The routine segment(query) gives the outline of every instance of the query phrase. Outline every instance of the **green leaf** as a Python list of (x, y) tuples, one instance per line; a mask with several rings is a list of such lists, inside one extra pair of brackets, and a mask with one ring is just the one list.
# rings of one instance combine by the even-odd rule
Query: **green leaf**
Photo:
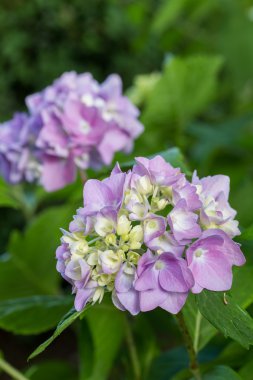
[(154, 17), (154, 19), (153, 23), (151, 27), (153, 32), (157, 33), (161, 33), (171, 26), (172, 24), (177, 18), (180, 14), (184, 8), (185, 5), (188, 0), (169, 0), (171, 1), (166, 1), (162, 3)]
[[(136, 344), (138, 358), (143, 379), (147, 378), (149, 372), (154, 359), (160, 354), (159, 339), (156, 338), (159, 334), (156, 328), (156, 326), (150, 318), (149, 313), (141, 313), (138, 317), (133, 319), (129, 320), (129, 323), (132, 322), (130, 326), (134, 336), (134, 340)], [(161, 321), (158, 315), (157, 316), (160, 324)], [(160, 327), (163, 331), (163, 327)], [(147, 335), (147, 331), (149, 332)]]
[(188, 367), (189, 363), (189, 359), (188, 358), (187, 353), (184, 347), (178, 347), (166, 352), (162, 353), (161, 355), (155, 358), (151, 366), (150, 371), (148, 375), (147, 380), (165, 380), (170, 379), (179, 371), (183, 369)]
[[(234, 341), (231, 341), (231, 342), (227, 344), (219, 355), (215, 360), (216, 365), (224, 365), (231, 366), (235, 368), (239, 368), (245, 360), (245, 357), (248, 352), (246, 352), (244, 348), (238, 343)], [(250, 355), (250, 350), (249, 353)]]
[(229, 292), (233, 299), (240, 307), (245, 308), (249, 307), (249, 305), (251, 305), (253, 301), (253, 280), (252, 282), (253, 274), (253, 265), (248, 263), (246, 263), (248, 264), (242, 267), (234, 268), (233, 283), (232, 289)]
[(20, 297), (25, 297), (37, 294), (44, 294), (37, 286), (37, 279), (35, 283), (31, 278), (26, 275), (26, 274), (19, 270), (13, 261), (11, 255), (7, 254), (3, 254), (5, 255), (0, 256), (0, 300), (5, 300), (12, 299)]
[[(180, 149), (176, 147), (173, 147), (166, 150), (157, 153), (152, 155), (147, 156), (148, 159), (151, 159), (158, 155), (162, 156), (166, 162), (170, 163), (172, 166), (181, 168), (186, 174), (190, 174), (190, 172), (188, 168), (187, 167), (183, 154)], [(136, 163), (134, 159), (130, 161), (121, 163), (120, 165), (122, 169), (126, 168), (130, 168)]]
[[(116, 355), (123, 339), (125, 326), (125, 314), (116, 309), (113, 305), (102, 304), (97, 306), (96, 306), (89, 310), (85, 317), (89, 327), (92, 340), (92, 344), (93, 348), (92, 353), (92, 361), (90, 358), (87, 364), (87, 357), (84, 355), (82, 366), (83, 368), (81, 379), (86, 380), (106, 380), (112, 367)], [(90, 344), (85, 338), (81, 336), (82, 341), (80, 341), (80, 345), (89, 345), (89, 347), (84, 347), (84, 353), (90, 350)], [(91, 360), (93, 366), (89, 367)]]
[(200, 113), (203, 111), (213, 97), (215, 93), (217, 82), (217, 75), (222, 63), (222, 59), (218, 56), (192, 56), (187, 58), (171, 58), (164, 68), (163, 74), (157, 83), (147, 102), (146, 107), (144, 110), (142, 120), (148, 132), (144, 137), (147, 144), (153, 144), (154, 139), (162, 139), (161, 143), (167, 142), (171, 141), (172, 130), (176, 134), (181, 133), (183, 128)]
[[(203, 376), (203, 380), (242, 380), (242, 379), (235, 371), (230, 368), (226, 366), (217, 366), (211, 371)], [(193, 378), (190, 380), (194, 380)]]
[(241, 116), (232, 118), (217, 124), (209, 124), (200, 122), (191, 124), (187, 129), (187, 132), (194, 137), (194, 144), (192, 150), (193, 157), (200, 163), (200, 167), (206, 168), (205, 167), (209, 159), (214, 155), (225, 150), (234, 150), (234, 146), (238, 146), (243, 136), (247, 135), (246, 132), (250, 127), (253, 114), (251, 111)]
[(252, 380), (253, 368), (253, 362), (252, 357), (250, 361), (249, 361), (244, 365), (240, 368), (239, 373), (239, 374), (243, 380)]
[(239, 239), (242, 240), (248, 240), (253, 241), (253, 225), (252, 225), (249, 227), (244, 231), (243, 232), (240, 236)]
[(0, 262), (0, 300), (44, 294), (57, 294), (60, 277), (56, 270), (55, 251), (59, 244), (60, 232), (60, 227), (66, 228), (74, 210), (69, 206), (51, 208), (43, 212), (37, 217), (33, 221), (24, 233), (14, 232), (11, 236), (9, 247), (9, 254), (2, 256)]
[(59, 190), (52, 192), (46, 192), (42, 187), (37, 189), (36, 194), (38, 201), (39, 205), (43, 207), (47, 207), (56, 203), (62, 202), (65, 203), (67, 199), (68, 200), (70, 201), (77, 197), (75, 196), (79, 193), (79, 198), (82, 199), (82, 194), (83, 182), (80, 177), (79, 175), (74, 182), (70, 184)]
[(48, 361), (31, 366), (26, 372), (25, 375), (30, 380), (54, 380), (58, 379), (63, 380), (75, 380), (77, 379), (77, 375), (75, 370), (74, 369), (70, 364), (63, 361), (49, 360), (51, 361)]
[(190, 294), (184, 307), (182, 311), (183, 311), (184, 318), (193, 341), (194, 348), (196, 352), (200, 351), (215, 335), (217, 333), (217, 329), (203, 317), (199, 311), (196, 302), (195, 296), (192, 294)]
[(35, 357), (44, 351), (60, 334), (74, 322), (79, 318), (82, 317), (91, 306), (87, 306), (83, 311), (78, 312), (73, 308), (64, 316), (58, 324), (57, 327), (52, 336), (34, 350), (32, 354), (29, 356), (28, 360), (29, 360)]
[(224, 302), (223, 293), (213, 292), (208, 291), (204, 290), (200, 294), (196, 296), (198, 306), (201, 313), (211, 324), (224, 334), (225, 337), (229, 337), (240, 343), (243, 347), (248, 348), (253, 344), (253, 321), (247, 312), (243, 310), (235, 303), (231, 297), (227, 295), (226, 298), (227, 302)]
[(19, 202), (15, 198), (13, 192), (13, 186), (8, 185), (1, 177), (0, 180), (0, 207), (6, 207), (19, 208), (20, 206)]
[(160, 77), (162, 75), (158, 72), (153, 72), (153, 73), (138, 75), (134, 78), (134, 82), (133, 86), (129, 89), (128, 89), (126, 94), (129, 99), (138, 107), (141, 107), (146, 101)]
[[(194, 343), (194, 347), (196, 352), (200, 351), (217, 333), (217, 329), (210, 323), (207, 320), (199, 311), (194, 295), (190, 294), (185, 305), (183, 309), (184, 318)], [(253, 274), (253, 265), (247, 265), (243, 267), (234, 269), (233, 284), (232, 288), (229, 292), (233, 299), (239, 306), (243, 308), (247, 308), (253, 301), (253, 284), (252, 280)]]
[(13, 333), (26, 335), (27, 334), (38, 334), (46, 331), (56, 326), (61, 316), (69, 310), (73, 301), (73, 297), (55, 296), (35, 296), (27, 298), (21, 298), (0, 302), (0, 328), (4, 329)]

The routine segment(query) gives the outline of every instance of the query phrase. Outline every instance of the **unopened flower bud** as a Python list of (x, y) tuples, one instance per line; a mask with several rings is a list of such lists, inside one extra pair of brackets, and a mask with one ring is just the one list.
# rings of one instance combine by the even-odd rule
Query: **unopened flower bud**
[(87, 262), (90, 266), (94, 266), (98, 264), (98, 251), (95, 250), (89, 254), (87, 258)]
[(136, 226), (131, 229), (129, 236), (129, 241), (131, 249), (138, 249), (140, 248), (143, 241), (143, 228), (139, 225)]
[(110, 234), (105, 237), (105, 241), (106, 245), (110, 245), (115, 246), (116, 244), (117, 238), (116, 240), (116, 235), (114, 234)]
[(162, 210), (167, 206), (168, 202), (167, 200), (163, 198), (155, 197), (156, 198), (152, 198), (151, 204), (152, 210), (158, 211)]
[(132, 251), (129, 251), (127, 255), (128, 260), (132, 263), (136, 265), (137, 265), (138, 261), (139, 261), (140, 255), (136, 252)]
[(89, 248), (88, 243), (84, 240), (79, 240), (81, 241), (72, 242), (74, 243), (70, 244), (70, 250), (73, 255), (83, 256), (88, 253)]
[(109, 274), (114, 273), (118, 271), (122, 261), (122, 257), (121, 256), (118, 252), (114, 252), (113, 250), (107, 250), (103, 252), (99, 252), (99, 258), (102, 268), (103, 272)]
[(98, 287), (95, 291), (95, 292), (92, 299), (93, 303), (93, 304), (97, 302), (101, 303), (102, 300), (104, 295), (104, 288), (102, 287)]
[(101, 286), (106, 286), (113, 280), (113, 276), (112, 275), (101, 273), (103, 274), (101, 274), (97, 277), (97, 281), (100, 287)]
[(131, 227), (131, 223), (128, 218), (124, 215), (121, 215), (118, 219), (117, 225), (117, 229), (116, 231), (119, 236), (125, 235), (129, 232)]
[(160, 189), (162, 194), (167, 198), (170, 199), (172, 198), (172, 186), (165, 186)]
[(98, 235), (103, 237), (114, 232), (115, 228), (115, 224), (113, 220), (107, 217), (100, 215), (98, 217), (97, 215), (96, 224), (95, 222), (94, 228), (96, 232)]
[(136, 188), (139, 193), (143, 195), (151, 194), (153, 189), (153, 187), (151, 183), (150, 178), (146, 175), (141, 177), (136, 181)]

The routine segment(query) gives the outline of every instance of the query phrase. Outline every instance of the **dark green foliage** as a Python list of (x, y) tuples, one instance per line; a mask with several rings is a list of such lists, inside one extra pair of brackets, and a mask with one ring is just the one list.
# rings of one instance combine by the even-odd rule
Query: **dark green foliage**
[(87, 310), (87, 307), (85, 311), (77, 312), (73, 307), (68, 313), (64, 315), (64, 316), (60, 321), (57, 326), (56, 329), (53, 334), (48, 340), (43, 343), (30, 355), (29, 359), (31, 359), (43, 352), (58, 336), (76, 320), (82, 316)]
[(0, 43), (1, 47), (0, 68), (1, 75), (0, 82), (1, 93), (0, 98), (0, 121), (17, 109), (23, 109), (25, 96), (42, 88), (48, 84), (64, 71), (75, 70), (79, 72), (88, 71), (92, 72), (98, 80), (103, 80), (105, 76), (112, 72), (117, 72), (123, 76), (125, 84), (129, 85), (134, 75), (138, 73), (148, 72), (159, 66), (163, 55), (157, 43), (157, 38), (149, 36), (150, 20), (157, 6), (154, 0), (139, 0), (135, 3), (97, 0), (91, 1), (76, 0), (72, 1), (63, 0), (17, 0), (10, 2), (3, 0), (0, 5)]
[[(247, 258), (246, 266), (234, 269), (233, 288), (225, 295), (205, 291), (189, 297), (182, 312), (200, 362), (203, 380), (252, 380), (253, 342), (253, 201), (253, 10), (251, 0), (139, 0), (135, 1), (99, 0), (88, 1), (80, 0), (2, 0), (0, 4), (0, 120), (4, 120), (17, 110), (25, 109), (25, 96), (40, 90), (66, 70), (89, 71), (101, 82), (112, 71), (122, 75), (125, 91), (141, 110), (141, 119), (145, 126), (145, 133), (139, 138), (131, 155), (117, 154), (116, 158), (125, 170), (132, 165), (134, 157), (140, 155), (151, 156), (159, 152), (172, 165), (181, 167), (189, 176), (196, 169), (201, 176), (223, 173), (231, 177), (231, 204), (237, 210), (242, 234), (238, 239)], [(72, 310), (66, 314), (73, 304), (70, 287), (63, 285), (55, 267), (55, 250), (59, 242), (59, 227), (66, 228), (76, 208), (82, 205), (82, 185), (80, 180), (58, 192), (48, 194), (39, 187), (10, 186), (0, 181), (0, 328), (19, 335), (48, 334), (37, 337), (16, 337), (6, 355), (15, 363), (19, 345), (26, 348), (27, 354), (44, 341), (32, 354), (32, 358), (43, 352), (53, 342), (49, 349), (29, 366), (25, 375), (31, 380), (51, 379), (74, 380), (137, 380), (127, 332), (132, 332), (141, 376), (138, 380), (188, 380), (192, 378), (185, 349), (174, 319), (161, 309), (132, 319), (113, 308), (110, 301), (83, 312)], [(70, 335), (79, 350), (68, 355), (53, 351), (65, 342), (61, 333), (70, 326), (77, 335)], [(108, 167), (97, 173), (88, 170), (88, 177), (102, 178), (108, 174)], [(19, 360), (16, 367), (23, 368), (27, 365)], [(54, 333), (47, 330), (57, 327)]]
[(73, 302), (72, 297), (54, 296), (34, 296), (30, 297), (5, 301), (0, 303), (0, 327), (6, 330), (14, 333), (27, 335), (38, 334), (48, 330), (56, 325), (62, 316), (71, 306)]
[(225, 337), (230, 337), (246, 348), (253, 344), (253, 321), (249, 314), (240, 308), (233, 300), (230, 296), (224, 295), (224, 293), (212, 292), (204, 290), (197, 297), (197, 303), (200, 311), (207, 320), (219, 330), (223, 333)]

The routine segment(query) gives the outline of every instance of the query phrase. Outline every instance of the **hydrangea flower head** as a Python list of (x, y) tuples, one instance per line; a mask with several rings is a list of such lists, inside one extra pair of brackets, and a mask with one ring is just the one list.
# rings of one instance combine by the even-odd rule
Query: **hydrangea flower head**
[(40, 130), (40, 125), (36, 122), (36, 118), (31, 118), (27, 113), (16, 113), (11, 120), (0, 124), (0, 173), (7, 182), (15, 184), (23, 181), (32, 182), (40, 178), (41, 173), (40, 154), (39, 149), (36, 148), (35, 143)]
[(134, 141), (143, 131), (143, 125), (138, 121), (139, 111), (122, 92), (122, 83), (119, 75), (111, 75), (100, 85), (89, 73), (81, 74), (70, 72), (64, 74), (41, 92), (28, 96), (26, 102), (29, 112), (25, 114), (15, 114), (12, 120), (0, 125), (0, 173), (9, 183), (17, 183), (23, 181), (38, 181), (48, 191), (53, 191), (61, 188), (74, 181), (78, 170), (83, 171), (89, 168), (99, 169), (103, 166), (110, 165), (116, 152), (120, 151), (128, 153), (132, 150)]
[[(210, 177), (199, 180), (195, 174), (192, 182), (188, 181), (180, 169), (174, 168), (159, 155), (152, 159), (137, 158), (133, 169), (124, 174), (117, 165), (109, 177), (102, 181), (88, 180), (84, 187), (84, 206), (79, 209), (70, 224), (69, 231), (63, 231), (60, 245), (57, 250), (57, 269), (73, 287), (73, 291), (76, 295), (75, 306), (77, 310), (82, 310), (88, 302), (101, 302), (105, 292), (111, 292), (114, 305), (121, 310), (127, 310), (133, 315), (160, 307), (174, 314), (178, 313), (183, 306), (190, 291), (197, 293), (205, 289), (216, 291), (226, 291), (232, 286), (232, 265), (242, 266), (245, 260), (238, 244), (232, 241), (232, 236), (238, 234), (237, 222), (234, 220), (235, 212), (228, 204), (229, 183), (227, 177), (221, 176)], [(212, 213), (208, 208), (211, 201)]]
[(122, 83), (119, 75), (111, 75), (100, 85), (89, 73), (81, 74), (70, 72), (64, 74), (51, 85), (39, 93), (27, 97), (27, 103), (30, 113), (40, 118), (42, 127), (36, 144), (43, 152), (43, 160), (42, 183), (48, 191), (60, 188), (74, 180), (78, 169), (83, 170), (91, 167), (96, 169), (111, 163), (115, 153), (121, 151), (128, 153), (132, 150), (133, 142), (143, 131), (143, 125), (138, 121), (139, 111), (122, 93)]

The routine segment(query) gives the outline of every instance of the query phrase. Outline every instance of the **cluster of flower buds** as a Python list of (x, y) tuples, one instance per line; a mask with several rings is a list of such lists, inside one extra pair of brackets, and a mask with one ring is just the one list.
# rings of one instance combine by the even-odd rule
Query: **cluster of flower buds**
[(194, 174), (192, 181), (188, 181), (180, 169), (174, 168), (159, 155), (152, 159), (138, 158), (132, 170), (124, 174), (117, 164), (108, 179), (87, 181), (84, 187), (84, 207), (80, 208), (70, 224), (69, 231), (63, 231), (60, 245), (57, 250), (57, 269), (72, 286), (75, 294), (75, 309), (82, 310), (88, 302), (101, 302), (105, 292), (111, 292), (114, 305), (121, 310), (127, 310), (134, 315), (141, 311), (145, 312), (160, 307), (172, 313), (178, 313), (183, 306), (190, 291), (198, 293), (205, 289), (216, 291), (226, 291), (232, 287), (232, 265), (242, 266), (245, 260), (238, 244), (231, 239), (239, 233), (238, 222), (234, 220), (236, 213), (228, 204), (229, 188), (229, 178), (221, 175), (200, 179)]
[(61, 188), (74, 181), (77, 171), (92, 168), (96, 169), (111, 163), (115, 153), (121, 151), (128, 153), (132, 150), (133, 142), (143, 131), (143, 125), (138, 121), (139, 111), (122, 93), (122, 84), (119, 75), (111, 75), (100, 85), (89, 73), (81, 74), (70, 72), (64, 74), (52, 84), (39, 93), (27, 97), (26, 101), (29, 113), (15, 115), (13, 119), (0, 125), (0, 173), (9, 183), (17, 183), (21, 181), (32, 181), (36, 180), (42, 184), (46, 190), (51, 191)]

